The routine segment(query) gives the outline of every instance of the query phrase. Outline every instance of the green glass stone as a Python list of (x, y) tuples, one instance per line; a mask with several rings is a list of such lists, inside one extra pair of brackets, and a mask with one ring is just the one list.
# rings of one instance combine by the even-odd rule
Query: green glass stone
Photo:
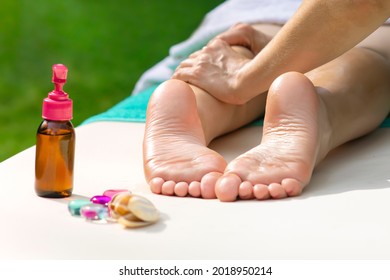
[(81, 207), (82, 207), (86, 205), (91, 204), (91, 202), (90, 200), (82, 199), (75, 199), (77, 200), (73, 200), (68, 203), (68, 209), (71, 215), (74, 216), (79, 216), (81, 215), (80, 211)]

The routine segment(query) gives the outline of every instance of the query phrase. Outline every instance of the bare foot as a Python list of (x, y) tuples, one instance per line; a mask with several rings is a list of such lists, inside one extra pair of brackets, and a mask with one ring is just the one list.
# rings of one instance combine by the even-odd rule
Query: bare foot
[(206, 147), (206, 142), (198, 112), (194, 93), (190, 86), (184, 82), (177, 80), (168, 80), (158, 87), (151, 98), (148, 105), (143, 155), (145, 176), (153, 192), (158, 194), (210, 198), (215, 198), (215, 186), (216, 182), (226, 167), (226, 162), (222, 156)]
[(299, 195), (310, 180), (315, 164), (326, 155), (329, 149), (330, 128), (325, 108), (319, 97), (312, 83), (304, 75), (297, 73), (287, 73), (278, 78), (272, 85), (268, 94), (264, 124), (263, 135), (261, 144), (235, 159), (227, 167), (223, 176), (216, 183), (216, 195), (222, 201), (233, 201), (238, 198), (247, 199), (255, 198), (259, 199), (280, 198)]

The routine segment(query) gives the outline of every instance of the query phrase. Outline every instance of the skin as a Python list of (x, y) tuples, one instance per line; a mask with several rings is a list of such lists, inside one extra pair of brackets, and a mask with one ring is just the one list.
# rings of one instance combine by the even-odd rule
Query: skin
[[(267, 91), (271, 83), (280, 75), (289, 71), (296, 71), (305, 73), (328, 62), (349, 50), (375, 31), (390, 15), (390, 1), (384, 0), (351, 0), (347, 1), (333, 0), (326, 1), (318, 0), (303, 1), (299, 9), (275, 37), (271, 40), (252, 26), (240, 24), (219, 36), (200, 52), (196, 53), (182, 63), (173, 76), (173, 78), (182, 80), (201, 88), (221, 101), (234, 104), (244, 104), (253, 97)], [(237, 64), (231, 63), (233, 54), (230, 45), (241, 45), (250, 49), (257, 57), (244, 63), (240, 60)]]
[[(371, 1), (356, 0), (344, 1), (333, 0), (327, 1), (311, 0), (304, 2), (289, 22), (277, 32), (268, 25), (253, 25), (238, 24), (209, 43), (206, 47), (192, 55), (179, 66), (172, 79), (162, 84), (153, 95), (149, 103), (144, 142), (144, 166), (146, 179), (155, 193), (169, 195), (218, 198), (222, 201), (234, 201), (238, 199), (257, 199), (282, 198), (299, 195), (310, 181), (314, 169), (332, 149), (374, 130), (388, 114), (390, 106), (389, 29), (385, 27), (377, 28), (390, 16), (390, 2), (385, 0)], [(215, 138), (236, 129), (264, 114), (264, 126), (260, 144), (229, 163), (206, 146)]]
[[(202, 89), (179, 80), (173, 79), (162, 84), (152, 96), (148, 106), (144, 145), (144, 164), (145, 176), (153, 192), (158, 194), (210, 198), (216, 197), (222, 201), (234, 201), (238, 199), (257, 199), (282, 198), (299, 195), (310, 181), (313, 170), (317, 164), (323, 160), (329, 151), (346, 142), (366, 134), (376, 128), (389, 112), (390, 104), (389, 60), (379, 53), (365, 48), (354, 48), (338, 58), (307, 73), (289, 72), (279, 76), (271, 85), (267, 94), (259, 94), (242, 105), (229, 104), (221, 101)], [(244, 125), (265, 113), (263, 133), (260, 144), (228, 164), (221, 156), (206, 146), (215, 138)], [(235, 47), (240, 62), (251, 58), (247, 49)]]

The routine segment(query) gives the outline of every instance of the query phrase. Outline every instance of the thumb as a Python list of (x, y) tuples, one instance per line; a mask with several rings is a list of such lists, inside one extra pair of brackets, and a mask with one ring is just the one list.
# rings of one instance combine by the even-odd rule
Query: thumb
[(246, 24), (236, 24), (231, 28), (224, 32), (216, 36), (215, 38), (223, 41), (232, 46), (233, 45), (238, 45), (243, 46), (247, 48), (251, 48), (251, 41), (250, 34), (248, 34), (248, 29)]
[(219, 50), (225, 48), (230, 48), (231, 46), (231, 44), (230, 44), (224, 40), (218, 37), (216, 37), (207, 44), (204, 48), (204, 50)]

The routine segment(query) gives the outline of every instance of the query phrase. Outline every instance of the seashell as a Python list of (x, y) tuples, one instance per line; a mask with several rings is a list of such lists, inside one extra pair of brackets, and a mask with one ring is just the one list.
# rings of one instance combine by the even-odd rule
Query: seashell
[(117, 220), (118, 222), (119, 223), (126, 227), (134, 228), (137, 227), (141, 227), (149, 225), (153, 223), (154, 222), (149, 222), (143, 221), (141, 220), (131, 213), (121, 217)]
[(156, 222), (159, 218), (159, 213), (152, 203), (148, 200), (145, 198), (141, 196), (133, 195), (128, 202), (128, 208), (133, 215), (134, 215), (141, 220), (148, 222)]
[(111, 217), (115, 219), (120, 223), (126, 227), (139, 227), (149, 225), (156, 222), (159, 218), (159, 213), (151, 201), (141, 196), (129, 193), (130, 192), (120, 192), (112, 197), (112, 199), (108, 206), (110, 210)]
[(125, 205), (122, 201), (118, 200), (118, 201), (110, 203), (109, 206), (109, 207), (112, 212), (113, 213), (119, 216), (123, 216), (129, 213), (130, 213), (130, 211), (127, 206), (127, 202)]

